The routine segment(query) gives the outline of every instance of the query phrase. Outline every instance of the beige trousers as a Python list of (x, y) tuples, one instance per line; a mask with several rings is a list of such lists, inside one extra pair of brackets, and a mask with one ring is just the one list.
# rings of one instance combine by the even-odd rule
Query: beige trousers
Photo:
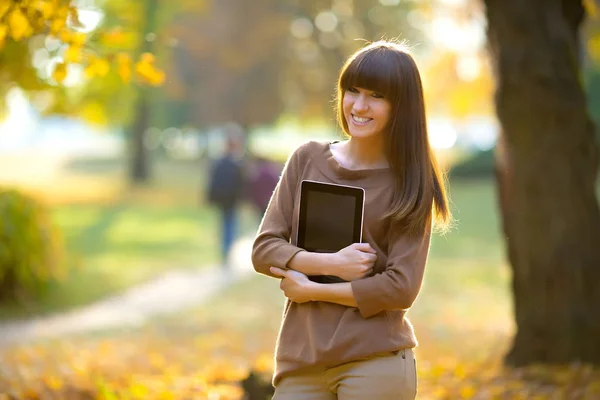
[(415, 400), (417, 389), (417, 382), (416, 363), (413, 351), (409, 348), (394, 354), (376, 356), (370, 359), (347, 363), (331, 368), (315, 368), (285, 377), (280, 381), (275, 389), (273, 400), (353, 400), (357, 399), (380, 400)]

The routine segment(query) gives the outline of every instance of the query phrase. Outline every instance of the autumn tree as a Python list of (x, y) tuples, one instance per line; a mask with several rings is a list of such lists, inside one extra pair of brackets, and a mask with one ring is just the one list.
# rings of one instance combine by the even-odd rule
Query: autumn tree
[[(82, 66), (88, 78), (105, 76), (113, 67), (125, 82), (135, 77), (140, 84), (160, 85), (164, 79), (164, 74), (153, 65), (153, 58), (147, 54), (138, 54), (139, 60), (134, 64), (130, 55), (102, 45), (120, 41), (117, 34), (103, 30), (89, 32), (84, 29), (79, 16), (80, 10), (74, 0), (41, 0), (35, 1), (15, 0), (0, 2), (0, 53), (3, 69), (10, 74), (3, 74), (0, 84), (16, 84), (25, 90), (49, 83), (60, 84), (68, 76), (70, 64)], [(48, 47), (46, 43), (49, 38), (54, 43), (47, 56), (56, 58), (51, 76), (46, 76), (43, 71), (34, 71), (32, 63), (26, 52), (33, 53), (38, 47)]]
[(513, 278), (514, 308), (517, 330), (507, 361), (513, 365), (580, 361), (600, 364), (600, 317), (600, 290), (596, 287), (600, 281), (600, 210), (595, 193), (598, 164), (598, 147), (595, 141), (595, 129), (588, 113), (580, 77), (581, 59), (580, 27), (587, 13), (581, 0), (485, 0), (488, 28), (488, 37), (497, 83), (495, 100), (497, 114), (502, 126), (501, 155), (498, 160), (498, 180), (504, 231)]
[(173, 110), (182, 119), (181, 123), (205, 127), (234, 121), (246, 127), (273, 122), (282, 111), (278, 89), (280, 83), (279, 74), (282, 68), (281, 56), (285, 51), (286, 36), (288, 27), (286, 19), (278, 8), (278, 1), (268, 0), (245, 2), (224, 0), (211, 3), (209, 9), (199, 13), (182, 13), (175, 19), (170, 31), (178, 41), (168, 70), (172, 78), (165, 89), (169, 97), (174, 100), (179, 111)]
[(194, 14), (182, 14), (174, 21), (171, 33), (179, 40), (168, 70), (170, 80), (164, 88), (172, 102), (169, 108), (170, 114), (183, 122), (202, 127), (233, 121), (248, 127), (272, 123), (283, 113), (305, 120), (309, 119), (331, 121), (333, 117), (331, 101), (339, 70), (347, 56), (363, 45), (365, 41), (385, 38), (418, 39), (419, 33), (405, 21), (413, 6), (404, 3), (393, 6), (386, 6), (368, 1), (332, 1), (310, 2), (261, 0), (253, 3), (222, 1), (211, 3), (210, 10), (201, 16)]
[[(51, 105), (46, 107), (45, 112), (82, 116), (92, 122), (110, 124), (106, 115), (111, 106), (118, 112), (131, 108), (114, 101), (115, 94), (131, 84), (143, 91), (148, 87), (160, 86), (165, 78), (164, 72), (157, 68), (153, 51), (146, 39), (146, 33), (154, 30), (152, 18), (157, 1), (132, 2), (110, 1), (103, 3), (105, 8), (91, 10), (105, 19), (99, 29), (85, 30), (80, 20), (80, 13), (90, 11), (77, 8), (77, 2), (70, 0), (50, 0), (24, 1), (3, 1), (0, 5), (0, 68), (4, 73), (0, 79), (0, 93), (5, 93), (10, 87), (17, 86), (29, 93), (45, 91), (52, 97)], [(143, 150), (139, 144), (144, 140), (141, 135), (133, 134), (130, 148), (133, 161), (131, 171), (133, 181), (147, 179), (147, 165)], [(134, 108), (133, 118), (135, 122), (133, 132), (145, 131), (147, 110), (142, 106)], [(85, 78), (72, 89), (61, 86), (78, 67)], [(30, 55), (41, 49), (48, 61), (35, 66)], [(120, 13), (121, 18), (116, 20), (109, 15), (116, 5), (122, 10), (136, 11)], [(146, 104), (146, 96), (142, 95), (139, 104)], [(112, 124), (125, 122), (126, 115), (123, 120), (111, 121)], [(29, 96), (35, 106), (36, 96)], [(104, 95), (113, 96), (110, 102)], [(45, 72), (51, 67), (51, 75)]]

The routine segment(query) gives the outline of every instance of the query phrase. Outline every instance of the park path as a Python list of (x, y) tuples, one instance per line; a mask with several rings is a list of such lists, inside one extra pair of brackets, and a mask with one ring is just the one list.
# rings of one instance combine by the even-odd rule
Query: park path
[(151, 281), (129, 289), (123, 293), (71, 311), (19, 321), (0, 322), (0, 347), (40, 339), (49, 339), (71, 334), (91, 333), (97, 331), (135, 327), (141, 325), (153, 317), (183, 310), (188, 307), (197, 306), (222, 289), (249, 276), (254, 271), (250, 259), (252, 238), (241, 238), (234, 245), (232, 252), (232, 267), (226, 272), (219, 266), (207, 267), (197, 271), (186, 269), (169, 271)]

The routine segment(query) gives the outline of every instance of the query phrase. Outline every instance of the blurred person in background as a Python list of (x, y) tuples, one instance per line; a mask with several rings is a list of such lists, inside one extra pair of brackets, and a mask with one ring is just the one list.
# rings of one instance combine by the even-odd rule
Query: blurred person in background
[[(287, 299), (276, 347), (274, 377), (274, 400), (387, 400), (414, 399), (417, 391), (417, 372), (413, 349), (418, 344), (415, 332), (406, 315), (421, 289), (434, 220), (443, 227), (451, 220), (443, 178), (428, 140), (422, 84), (417, 65), (405, 46), (382, 40), (366, 46), (350, 57), (342, 69), (338, 82), (337, 103), (338, 122), (349, 140), (329, 142), (311, 141), (297, 148), (288, 160), (261, 224), (253, 246), (252, 261), (257, 273), (281, 279), (280, 287)], [(297, 234), (300, 182), (305, 179), (361, 187), (365, 190), (363, 243), (355, 243), (335, 253), (309, 252), (294, 245)], [(342, 279), (340, 283), (318, 283), (308, 279), (309, 275), (333, 275)]]
[(238, 216), (238, 210), (243, 199), (245, 186), (243, 168), (243, 155), (244, 151), (243, 138), (235, 132), (227, 131), (225, 142), (225, 151), (223, 155), (215, 160), (211, 168), (206, 191), (208, 202), (212, 205), (218, 207), (221, 219), (220, 223), (221, 233), (221, 254), (222, 264), (225, 270), (229, 268), (231, 251), (232, 246), (237, 234)]
[(275, 165), (275, 163), (259, 155), (251, 156), (249, 174), (247, 181), (247, 195), (248, 199), (257, 211), (260, 221), (265, 213), (270, 199), (279, 179), (280, 168)]

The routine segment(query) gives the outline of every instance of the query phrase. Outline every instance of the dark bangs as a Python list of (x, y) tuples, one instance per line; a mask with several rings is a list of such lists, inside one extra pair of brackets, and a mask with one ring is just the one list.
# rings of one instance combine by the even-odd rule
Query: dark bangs
[(339, 79), (339, 89), (343, 92), (352, 87), (358, 87), (376, 92), (382, 95), (390, 101), (397, 101), (398, 88), (395, 86), (399, 83), (392, 78), (398, 76), (397, 66), (398, 62), (393, 59), (398, 56), (395, 51), (384, 47), (376, 47), (360, 53), (347, 65)]

